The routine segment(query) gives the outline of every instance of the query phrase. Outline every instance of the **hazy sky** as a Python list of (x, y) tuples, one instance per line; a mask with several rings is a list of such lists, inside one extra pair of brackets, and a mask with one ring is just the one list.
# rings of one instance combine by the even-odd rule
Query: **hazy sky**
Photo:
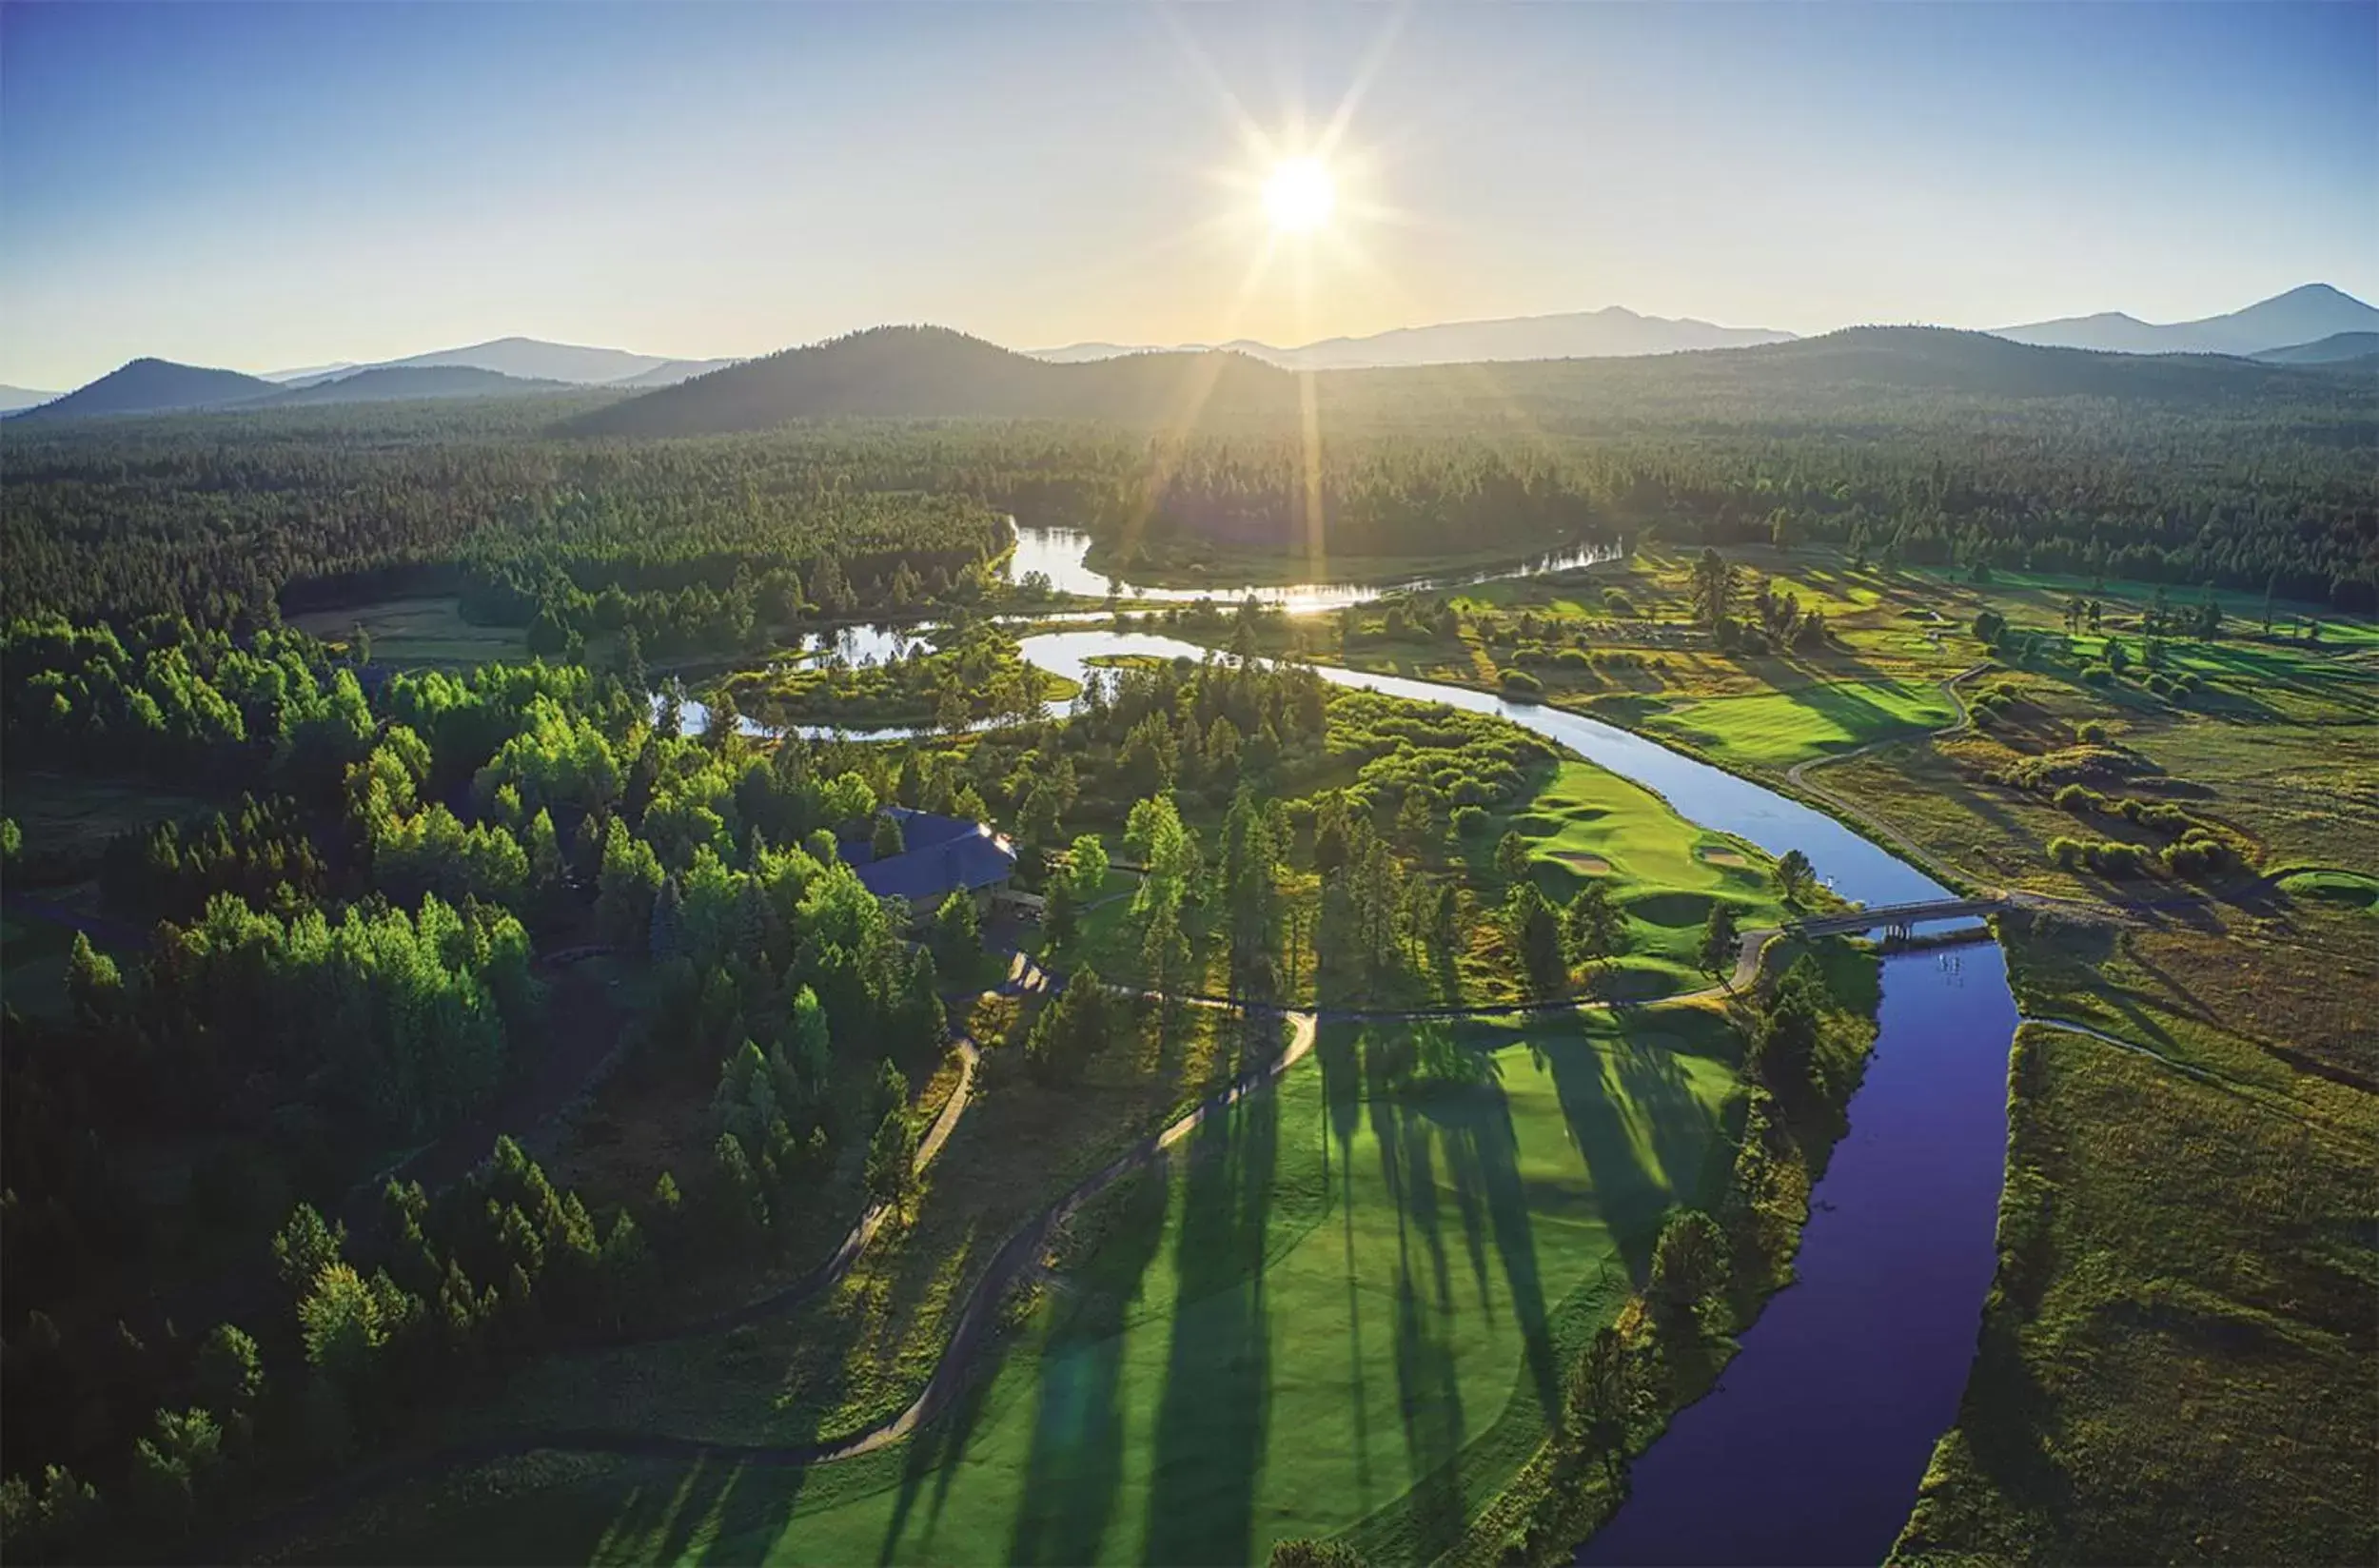
[[(1602, 306), (1808, 331), (1873, 320), (1986, 325), (2114, 307), (2159, 321), (2218, 312), (2315, 279), (2379, 299), (2379, 5), (1553, 6), (1505, 10), (1226, 10), (1032, 6), (11, 5), (0, 10), (0, 382), (64, 388), (139, 354), (254, 370), (383, 358), (514, 333), (690, 357), (760, 352), (885, 321), (937, 321), (1017, 346), (1257, 337), (1280, 343), (1435, 321)], [(1297, 268), (1287, 252), (1252, 275), (1267, 240), (1247, 127), (1285, 147), (1308, 142), (1345, 107), (1342, 215)]]

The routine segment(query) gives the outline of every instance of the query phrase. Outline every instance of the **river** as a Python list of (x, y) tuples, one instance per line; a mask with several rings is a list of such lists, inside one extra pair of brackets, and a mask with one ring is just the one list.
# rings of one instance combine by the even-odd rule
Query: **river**
[[(1632, 1469), (1629, 1500), (1579, 1554), (1581, 1563), (1832, 1564), (1880, 1561), (1908, 1515), (1935, 1441), (1956, 1417), (1995, 1263), (1995, 1229), (2006, 1139), (2006, 1061), (2017, 1016), (1998, 949), (1979, 946), (1887, 957), (1875, 1053), (1850, 1109), (1851, 1124), (1814, 1196), (1794, 1283), (1769, 1302), (1712, 1394), (1684, 1411)], [(1932, 878), (1818, 811), (1611, 725), (1543, 705), (1505, 701), (1493, 694), (1334, 667), (1314, 667), (1327, 682), (1499, 715), (1659, 793), (1687, 820), (1746, 838), (1777, 855), (1799, 848), (1841, 896), (1876, 907), (1949, 896)], [(1209, 657), (1208, 648), (1162, 636), (1084, 629), (1043, 633), (1021, 640), (1028, 663), (1080, 681), (1091, 677), (1098, 656)], [(897, 739), (910, 731), (839, 732)]]
[(1218, 585), (1190, 588), (1142, 587), (1091, 569), (1085, 563), (1093, 539), (1075, 529), (1016, 525), (1016, 546), (1007, 571), (1013, 581), (1037, 573), (1054, 591), (1092, 598), (1113, 596), (1120, 601), (1181, 603), (1213, 599), (1236, 603), (1249, 598), (1293, 614), (1320, 613), (1367, 602), (1388, 592), (1445, 590), (1511, 578), (1534, 576), (1589, 565), (1618, 558), (1622, 547), (1600, 543), (1581, 544), (1541, 556), (1521, 564), (1443, 576), (1408, 578), (1382, 583), (1311, 582), (1285, 585)]

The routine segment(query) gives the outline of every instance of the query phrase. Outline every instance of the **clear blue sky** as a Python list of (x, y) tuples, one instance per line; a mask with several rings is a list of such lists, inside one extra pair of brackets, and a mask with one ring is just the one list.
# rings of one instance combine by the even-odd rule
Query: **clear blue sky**
[[(1805, 330), (1881, 319), (1984, 325), (2116, 307), (2154, 321), (2211, 314), (2316, 279), (2379, 298), (2379, 5), (1724, 6), (1266, 11), (1033, 6), (329, 5), (0, 8), (0, 382), (63, 388), (142, 353), (254, 370), (388, 357), (512, 333), (682, 356), (756, 353), (884, 321), (940, 321), (1018, 346), (1254, 336), (1279, 342), (1430, 322), (1603, 306)], [(1310, 139), (1361, 84), (1334, 152), (1343, 209), (1303, 272), (1282, 260), (1248, 283), (1267, 239), (1246, 126), (1284, 147)]]

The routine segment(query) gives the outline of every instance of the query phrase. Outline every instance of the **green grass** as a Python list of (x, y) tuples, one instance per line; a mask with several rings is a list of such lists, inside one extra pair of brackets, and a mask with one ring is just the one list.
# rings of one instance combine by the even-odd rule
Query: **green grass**
[(2379, 1558), (2372, 1484), (2379, 1472), (2379, 1362), (2370, 1308), (2379, 1287), (2369, 1196), (2379, 1180), (2379, 1123), (2363, 1098), (2351, 1132), (2339, 1137), (2225, 1088), (2084, 1037), (2026, 1027), (2015, 1054), (2009, 1180), (2000, 1216), (2000, 1264), (1960, 1421), (1939, 1443), (1894, 1561), (1929, 1564), (2035, 1561), (2369, 1562)]
[(2358, 909), (2379, 915), (2379, 877), (2334, 870), (2323, 870), (2297, 872), (2282, 878), (2278, 886), (2294, 898), (2318, 900), (2346, 908)]
[(1952, 701), (1936, 684), (1891, 679), (1817, 682), (1790, 690), (1679, 700), (1649, 718), (1644, 727), (1654, 734), (1684, 742), (1724, 763), (1740, 767), (1781, 768), (1812, 757), (1851, 750), (1879, 739), (1932, 731), (1952, 723), (1958, 716)]
[(1773, 860), (1754, 845), (1684, 821), (1658, 794), (1592, 763), (1566, 759), (1549, 771), (1537, 792), (1514, 811), (1491, 818), (1489, 831), (1475, 836), (1469, 847), (1479, 876), (1507, 827), (1530, 839), (1532, 873), (1551, 897), (1566, 901), (1589, 876), (1603, 883), (1627, 919), (1630, 946), (1603, 981), (1607, 993), (1638, 998), (1697, 989), (1709, 983), (1695, 964), (1702, 929), (1714, 899), (1736, 903), (1743, 927), (1778, 924), (1785, 914), (1770, 876)]
[(293, 624), (317, 637), (344, 645), (359, 622), (370, 636), (373, 662), (400, 666), (472, 667), (495, 660), (523, 661), (527, 656), (524, 628), (479, 625), (462, 618), (458, 599), (451, 598), (407, 598), (331, 610), (306, 612), (290, 617)]
[(0, 812), (17, 821), (23, 833), (26, 862), (95, 873), (100, 856), (115, 835), (168, 818), (183, 819), (213, 813), (215, 803), (194, 794), (156, 786), (59, 773), (11, 771), (0, 792)]
[(1411, 1560), (1440, 1552), (1541, 1441), (1564, 1357), (1624, 1302), (1672, 1205), (1713, 1202), (1732, 1153), (1721, 1133), (1739, 1095), (1730, 1034), (1712, 1013), (1674, 1009), (1634, 1016), (1465, 1026), (1438, 1050), (1484, 1068), (1477, 1082), (1396, 1083), (1393, 1063), (1417, 1042), (1340, 1027), (1271, 1093), (1253, 1096), (1182, 1146), (1164, 1175), (1129, 1183), (1078, 1221), (1088, 1237), (976, 1395), (902, 1449), (807, 1471), (729, 1463), (513, 1461), (393, 1493), (307, 1553), (369, 1559), (755, 1558), (793, 1561), (1260, 1561), (1276, 1537), (1348, 1531), (1373, 1561)]

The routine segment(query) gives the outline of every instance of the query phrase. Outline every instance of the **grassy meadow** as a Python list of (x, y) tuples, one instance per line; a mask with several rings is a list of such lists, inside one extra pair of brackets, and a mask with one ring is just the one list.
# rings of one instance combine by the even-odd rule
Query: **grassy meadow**
[(290, 617), (291, 623), (314, 637), (345, 647), (359, 624), (369, 637), (373, 662), (398, 667), (465, 669), (488, 662), (523, 660), (528, 657), (524, 627), (482, 625), (464, 619), (454, 598), (406, 598), (383, 600), (362, 606), (301, 613)]
[[(1713, 1012), (1681, 1008), (1629, 1015), (1468, 1024), (1438, 1034), (1334, 1026), (1280, 1086), (1205, 1124), (1159, 1170), (1124, 1183), (1085, 1213), (989, 1377), (947, 1417), (897, 1448), (807, 1471), (722, 1458), (694, 1462), (533, 1456), (391, 1492), (304, 1553), (349, 1559), (1191, 1562), (1261, 1560), (1275, 1538), (1342, 1532), (1373, 1561), (1417, 1560), (1440, 1553), (1542, 1441), (1565, 1361), (1642, 1280), (1661, 1221), (1678, 1203), (1714, 1203), (1733, 1153), (1724, 1134), (1740, 1098), (1733, 1035)], [(677, 1392), (641, 1382), (674, 1411), (657, 1421), (633, 1393), (613, 1396), (634, 1427), (740, 1441), (795, 1441), (817, 1428), (813, 1419), (737, 1420), (720, 1407), (754, 1402), (721, 1364)]]

